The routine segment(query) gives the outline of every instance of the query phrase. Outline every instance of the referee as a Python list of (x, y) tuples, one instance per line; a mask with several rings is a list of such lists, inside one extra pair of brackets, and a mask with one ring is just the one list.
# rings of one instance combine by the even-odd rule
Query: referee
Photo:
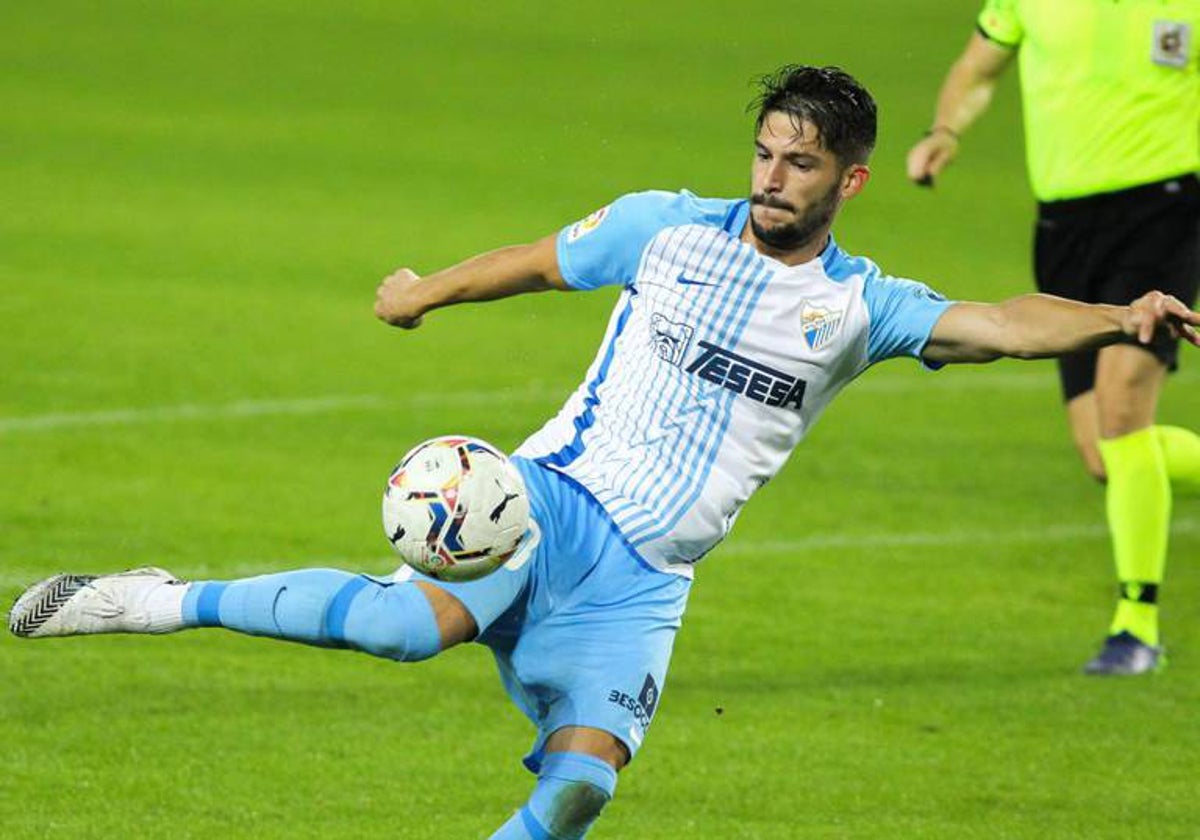
[[(987, 0), (978, 18), (977, 29), (943, 81), (931, 130), (909, 152), (906, 171), (914, 182), (927, 186), (955, 158), (962, 135), (986, 109), (1002, 71), (1018, 56), (1029, 176), (1039, 206), (1033, 256), (1038, 286), (1042, 292), (1089, 302), (1126, 304), (1151, 288), (1161, 288), (1191, 305), (1200, 279), (1200, 75), (1197, 58), (1200, 0)], [(1061, 383), (1074, 442), (1090, 474), (1107, 485), (1106, 506), (1119, 585), (1117, 609), (1102, 650), (1084, 668), (1085, 673), (1130, 675), (1151, 672), (1165, 662), (1159, 642), (1157, 600), (1166, 559), (1172, 492), (1200, 492), (1200, 438), (1189, 429), (1155, 424), (1156, 405), (1167, 372), (1176, 368), (1177, 341), (1162, 340), (1149, 347), (1127, 343), (1060, 359)]]

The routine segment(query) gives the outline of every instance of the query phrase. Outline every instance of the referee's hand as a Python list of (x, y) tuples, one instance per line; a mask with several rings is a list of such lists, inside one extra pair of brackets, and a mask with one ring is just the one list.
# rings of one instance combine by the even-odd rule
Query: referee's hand
[(947, 130), (933, 130), (914, 145), (907, 155), (907, 174), (910, 180), (920, 186), (932, 187), (935, 179), (953, 160), (958, 150), (958, 142), (957, 135)]
[(1200, 336), (1195, 327), (1200, 324), (1200, 313), (1191, 310), (1175, 297), (1158, 291), (1151, 291), (1130, 304), (1123, 326), (1124, 333), (1135, 336), (1140, 343), (1147, 344), (1153, 340), (1155, 333), (1161, 329), (1166, 329), (1173, 338), (1181, 338), (1196, 346), (1200, 346)]

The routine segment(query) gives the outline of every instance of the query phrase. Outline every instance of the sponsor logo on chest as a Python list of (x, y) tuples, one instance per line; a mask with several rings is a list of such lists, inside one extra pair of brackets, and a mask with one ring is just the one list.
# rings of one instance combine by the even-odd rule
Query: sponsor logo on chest
[(807, 384), (804, 380), (703, 340), (698, 343), (698, 354), (685, 370), (689, 373), (760, 403), (774, 407), (800, 409)]

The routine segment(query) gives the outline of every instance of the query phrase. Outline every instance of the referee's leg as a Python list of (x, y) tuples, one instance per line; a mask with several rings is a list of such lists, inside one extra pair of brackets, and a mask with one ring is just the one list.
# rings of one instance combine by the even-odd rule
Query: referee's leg
[(1166, 365), (1149, 350), (1134, 345), (1120, 344), (1104, 348), (1099, 352), (1095, 385), (1098, 435), (1103, 440), (1117, 438), (1153, 426), (1159, 398), (1166, 375)]
[(1102, 484), (1106, 481), (1107, 475), (1097, 444), (1099, 433), (1099, 421), (1095, 388), (1091, 388), (1086, 391), (1069, 398), (1066, 403), (1066, 407), (1073, 443), (1089, 475)]
[[(1157, 595), (1165, 567), (1172, 500), (1169, 474), (1154, 426), (1159, 397), (1166, 374), (1166, 364), (1147, 348), (1131, 345), (1116, 345), (1100, 350), (1096, 368), (1095, 397), (1097, 448), (1106, 476), (1106, 510), (1119, 586), (1119, 596), (1106, 647), (1125, 652), (1138, 650), (1134, 642), (1152, 649), (1159, 643)], [(1103, 653), (1087, 667), (1090, 673), (1137, 673), (1154, 668), (1158, 653), (1147, 650), (1115, 666), (1116, 652), (1110, 650), (1107, 659)]]

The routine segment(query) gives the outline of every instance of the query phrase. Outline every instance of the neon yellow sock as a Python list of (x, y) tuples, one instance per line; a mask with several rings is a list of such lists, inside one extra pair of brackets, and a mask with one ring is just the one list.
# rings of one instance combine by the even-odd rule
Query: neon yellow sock
[(1173, 492), (1190, 495), (1200, 495), (1200, 436), (1189, 429), (1175, 426), (1155, 426), (1154, 431), (1163, 455)]
[(1148, 428), (1117, 438), (1098, 441), (1107, 473), (1106, 508), (1121, 596), (1110, 630), (1112, 634), (1128, 631), (1149, 645), (1158, 645), (1157, 589), (1162, 580), (1165, 566), (1171, 505), (1171, 488), (1163, 452), (1154, 429)]

